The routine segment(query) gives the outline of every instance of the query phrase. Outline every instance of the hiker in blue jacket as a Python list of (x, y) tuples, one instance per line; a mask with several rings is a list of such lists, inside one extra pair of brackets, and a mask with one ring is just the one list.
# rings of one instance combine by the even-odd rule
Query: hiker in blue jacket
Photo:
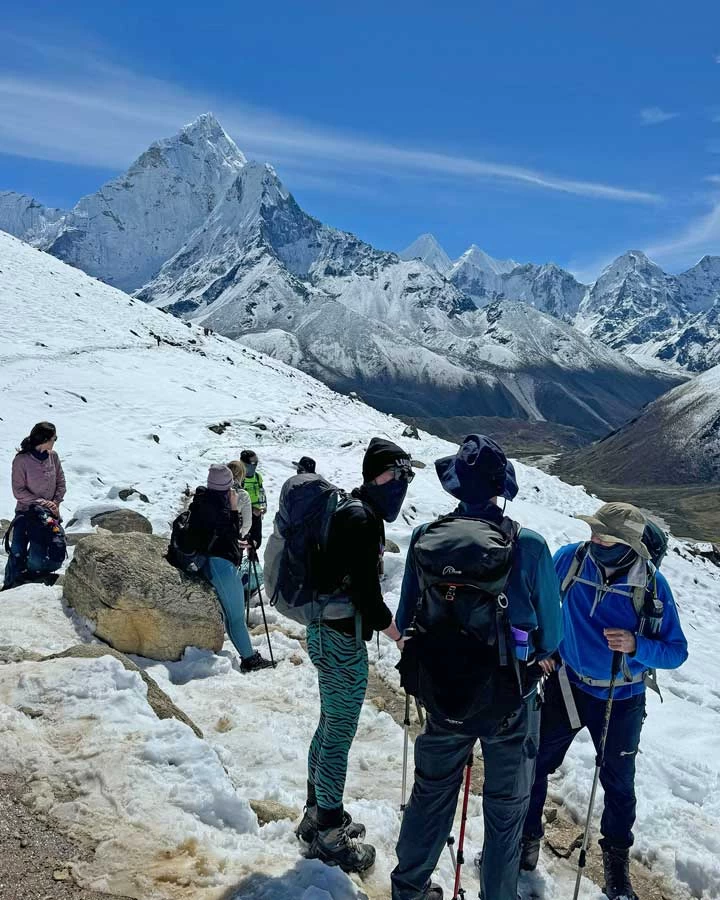
[[(485, 836), (481, 880), (484, 900), (516, 900), (522, 826), (529, 803), (539, 731), (539, 709), (536, 693), (538, 666), (528, 666), (524, 697), (518, 690), (515, 711), (499, 720), (491, 711), (453, 724), (428, 711), (425, 730), (415, 741), (415, 782), (405, 813), (397, 846), (398, 864), (392, 874), (392, 900), (442, 900), (443, 890), (429, 881), (452, 828), (464, 768), (477, 740), (481, 739), (485, 769), (483, 800)], [(504, 590), (510, 624), (529, 633), (528, 663), (552, 656), (562, 638), (559, 587), (548, 546), (539, 534), (524, 527), (514, 531), (511, 568)], [(497, 443), (479, 434), (467, 436), (456, 456), (436, 461), (436, 470), (444, 489), (461, 502), (451, 517), (493, 523), (496, 527), (509, 523), (497, 501), (514, 499), (518, 491), (514, 469)], [(414, 548), (428, 526), (422, 526), (414, 531), (409, 549), (396, 622), (403, 634), (412, 625), (422, 592)], [(406, 656), (417, 637), (410, 637), (402, 654)], [(451, 668), (455, 660), (447, 658), (444, 663)]]
[[(598, 750), (608, 699), (614, 652), (622, 653), (600, 776), (605, 795), (601, 826), (606, 895), (610, 898), (636, 898), (629, 876), (629, 849), (632, 845), (636, 806), (634, 783), (636, 758), (645, 711), (645, 690), (656, 668), (671, 669), (679, 667), (688, 657), (687, 644), (669, 584), (651, 562), (644, 540), (654, 544), (653, 534), (640, 510), (626, 503), (607, 503), (593, 516), (577, 516), (591, 525), (591, 542), (564, 546), (555, 554), (554, 561), (563, 597), (564, 636), (557, 657), (542, 664), (547, 674), (536, 775), (523, 834), (521, 868), (531, 871), (536, 867), (543, 830), (542, 817), (549, 776), (560, 766), (576, 734), (586, 726)], [(665, 547), (660, 546), (655, 560), (661, 560)]]

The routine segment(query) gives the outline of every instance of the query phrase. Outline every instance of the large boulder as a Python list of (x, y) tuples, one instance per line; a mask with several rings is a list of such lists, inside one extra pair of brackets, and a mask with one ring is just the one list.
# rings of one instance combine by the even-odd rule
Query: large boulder
[(96, 635), (119, 651), (160, 660), (179, 660), (188, 645), (219, 652), (223, 645), (224, 631), (222, 615), (213, 587), (201, 580), (187, 577), (165, 560), (168, 539), (153, 535), (133, 533), (115, 535), (102, 533), (88, 536), (78, 544), (65, 578), (64, 595), (67, 603), (80, 614), (94, 623)]
[(99, 527), (114, 534), (119, 534), (136, 532), (150, 534), (152, 533), (152, 525), (146, 517), (131, 509), (116, 509), (97, 514), (91, 518), (91, 525)]

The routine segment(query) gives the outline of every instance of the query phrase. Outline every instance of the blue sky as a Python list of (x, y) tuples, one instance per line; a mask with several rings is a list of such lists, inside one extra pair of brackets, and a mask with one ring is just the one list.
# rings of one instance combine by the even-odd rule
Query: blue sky
[(272, 162), (303, 208), (330, 224), (347, 229), (382, 248), (401, 249), (422, 232), (432, 231), (453, 257), (474, 241), (495, 256), (540, 262), (554, 260), (589, 280), (616, 254), (639, 247), (673, 272), (691, 265), (704, 253), (720, 253), (720, 3), (690, 0), (679, 6), (654, 2), (486, 2), (367, 0), (361, 4), (276, 0), (274, 4), (146, 2), (103, 3), (67, 1), (6, 4), (0, 39), (0, 188), (26, 191), (48, 205), (68, 206), (122, 170), (154, 139), (170, 135), (201, 112), (213, 111), (247, 156)]

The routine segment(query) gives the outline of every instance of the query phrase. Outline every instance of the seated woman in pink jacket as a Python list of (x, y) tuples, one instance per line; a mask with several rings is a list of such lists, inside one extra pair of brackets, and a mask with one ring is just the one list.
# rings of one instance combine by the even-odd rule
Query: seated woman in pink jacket
[(35, 549), (29, 535), (29, 518), (33, 506), (44, 507), (55, 518), (60, 519), (60, 507), (66, 492), (66, 483), (60, 460), (53, 448), (57, 438), (56, 428), (51, 422), (40, 422), (34, 426), (29, 436), (24, 439), (12, 465), (12, 491), (17, 502), (9, 556), (5, 570), (3, 590), (15, 585), (23, 576), (41, 574), (42, 564), (36, 564)]

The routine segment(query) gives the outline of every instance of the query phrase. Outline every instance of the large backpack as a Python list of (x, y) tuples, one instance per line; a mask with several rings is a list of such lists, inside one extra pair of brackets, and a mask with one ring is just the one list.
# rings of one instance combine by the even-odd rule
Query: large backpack
[(267, 542), (264, 557), (264, 580), (271, 605), (288, 618), (305, 625), (323, 619), (342, 619), (355, 615), (355, 609), (346, 591), (346, 585), (327, 585), (326, 580), (325, 554), (332, 520), (335, 513), (349, 505), (362, 503), (350, 497), (320, 476), (312, 473), (304, 473), (290, 477), (283, 486), (271, 536)]
[(172, 525), (170, 542), (168, 547), (167, 556), (168, 561), (175, 567), (189, 575), (201, 576), (208, 560), (209, 552), (217, 537), (213, 534), (206, 552), (201, 552), (196, 549), (191, 538), (190, 524), (191, 510), (189, 509), (180, 513), (174, 520)]
[(5, 550), (10, 555), (11, 533), (21, 515), (27, 522), (26, 526), (28, 541), (34, 545), (33, 557), (42, 557), (42, 561), (40, 571), (46, 573), (56, 572), (62, 565), (67, 557), (67, 545), (65, 533), (58, 518), (52, 515), (48, 509), (38, 504), (33, 504), (27, 511), (16, 516), (11, 523), (5, 535)]
[(516, 655), (505, 590), (510, 573), (519, 526), (507, 517), (498, 526), (486, 520), (449, 516), (439, 519), (427, 526), (414, 543), (412, 552), (420, 589), (413, 626), (414, 634), (405, 644), (399, 668), (402, 687), (422, 703), (434, 718), (455, 727), (470, 719), (482, 719), (497, 727), (521, 706), (525, 690), (525, 663), (519, 661)]

